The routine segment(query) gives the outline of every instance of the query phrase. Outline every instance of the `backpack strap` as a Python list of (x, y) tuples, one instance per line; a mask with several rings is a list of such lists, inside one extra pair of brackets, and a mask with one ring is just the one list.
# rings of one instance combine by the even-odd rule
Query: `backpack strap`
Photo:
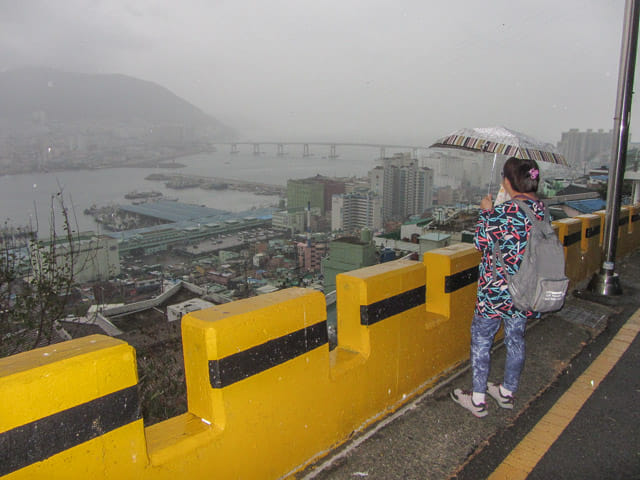
[(539, 222), (549, 222), (548, 209), (544, 207), (543, 203), (543, 219), (538, 221), (538, 219), (533, 211), (524, 201), (517, 199), (512, 199), (524, 213), (532, 224)]

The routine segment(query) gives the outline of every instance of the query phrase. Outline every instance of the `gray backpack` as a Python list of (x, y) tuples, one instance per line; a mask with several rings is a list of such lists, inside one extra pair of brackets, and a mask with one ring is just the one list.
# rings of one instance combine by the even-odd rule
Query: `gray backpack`
[[(548, 312), (561, 309), (564, 303), (569, 281), (565, 274), (565, 261), (563, 248), (551, 225), (546, 208), (543, 220), (538, 220), (532, 210), (523, 202), (519, 200), (514, 200), (522, 211), (526, 214), (532, 225), (519, 270), (513, 275), (508, 275), (505, 267), (504, 272), (512, 299), (515, 307), (522, 311)], [(493, 275), (496, 279), (496, 267), (499, 261), (504, 264), (504, 260), (497, 241), (494, 247)]]

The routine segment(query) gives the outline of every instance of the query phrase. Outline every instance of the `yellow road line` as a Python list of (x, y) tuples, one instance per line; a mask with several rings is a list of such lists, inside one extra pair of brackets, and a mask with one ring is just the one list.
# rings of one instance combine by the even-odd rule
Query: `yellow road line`
[(488, 480), (512, 480), (525, 479), (572, 420), (580, 409), (628, 348), (640, 331), (640, 308), (630, 318), (596, 359), (561, 397), (551, 409), (503, 461), (491, 475)]

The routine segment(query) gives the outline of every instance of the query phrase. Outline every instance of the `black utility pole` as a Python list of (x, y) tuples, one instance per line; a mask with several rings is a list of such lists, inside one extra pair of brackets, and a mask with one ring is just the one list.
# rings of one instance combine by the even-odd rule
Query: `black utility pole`
[(618, 83), (616, 110), (614, 120), (614, 134), (610, 164), (606, 215), (603, 250), (604, 258), (600, 272), (594, 276), (589, 286), (592, 292), (603, 295), (618, 295), (622, 294), (619, 278), (615, 271), (615, 265), (622, 187), (625, 171), (634, 78), (638, 33), (638, 23), (640, 0), (626, 0)]

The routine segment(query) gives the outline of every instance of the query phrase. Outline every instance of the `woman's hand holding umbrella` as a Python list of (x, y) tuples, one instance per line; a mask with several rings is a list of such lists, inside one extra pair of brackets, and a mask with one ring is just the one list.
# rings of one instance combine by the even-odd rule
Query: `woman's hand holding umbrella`
[(487, 194), (480, 202), (480, 206), (482, 210), (489, 210), (493, 208), (493, 201), (492, 196), (491, 194)]

